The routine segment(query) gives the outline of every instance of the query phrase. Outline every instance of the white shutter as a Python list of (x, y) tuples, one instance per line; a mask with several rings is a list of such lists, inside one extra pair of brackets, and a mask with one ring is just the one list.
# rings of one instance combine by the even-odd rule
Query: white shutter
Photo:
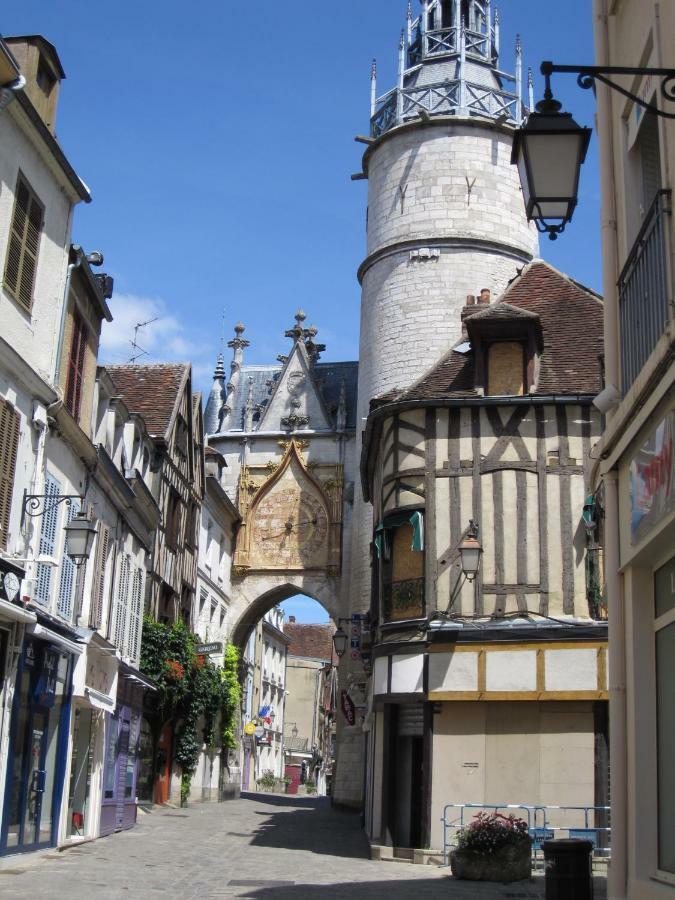
[[(59, 595), (58, 593), (57, 610), (60, 615), (70, 621), (73, 616), (74, 599), (77, 577), (77, 569), (67, 553), (67, 539), (64, 532), (63, 539), (63, 545), (61, 561)], [(74, 517), (80, 512), (80, 503), (72, 499), (67, 509), (67, 523), (71, 522)]]
[[(39, 545), (39, 556), (54, 556), (55, 543), (60, 507), (51, 501), (60, 495), (61, 485), (48, 473), (45, 480), (45, 497), (44, 501), (45, 509), (42, 515)], [(52, 566), (40, 562), (36, 568), (36, 584), (34, 598), (37, 602), (48, 605), (50, 601), (51, 589)]]
[(103, 522), (99, 522), (95, 563), (90, 613), (90, 627), (95, 629), (100, 628), (103, 622), (105, 594), (105, 580), (110, 544), (110, 529)]
[(114, 595), (113, 610), (110, 632), (110, 640), (124, 653), (124, 643), (126, 627), (126, 615), (129, 592), (130, 568), (130, 558), (128, 554), (123, 553), (120, 560), (119, 579)]
[(142, 623), (143, 595), (143, 569), (135, 566), (131, 585), (129, 609), (127, 639), (127, 650), (126, 655), (136, 664), (140, 654), (140, 646)]

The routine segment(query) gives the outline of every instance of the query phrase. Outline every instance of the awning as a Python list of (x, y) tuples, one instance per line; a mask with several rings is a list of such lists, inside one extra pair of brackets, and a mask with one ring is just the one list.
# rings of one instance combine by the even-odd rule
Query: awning
[(81, 655), (84, 651), (85, 647), (68, 639), (46, 627), (39, 624), (30, 624), (27, 629), (27, 633), (35, 637), (49, 642), (60, 647), (70, 653), (76, 655)]
[(85, 695), (86, 697), (94, 708), (103, 710), (107, 712), (113, 713), (116, 707), (116, 703), (115, 699), (90, 687), (85, 687)]
[(27, 624), (36, 622), (37, 618), (35, 614), (12, 603), (4, 599), (0, 599), (0, 618), (9, 619), (18, 622)]
[(402, 525), (408, 524), (412, 525), (413, 535), (411, 550), (421, 552), (424, 548), (424, 525), (423, 512), (416, 510), (410, 513), (402, 513), (387, 518), (386, 523), (381, 523), (376, 527), (374, 542), (377, 552), (378, 558), (388, 558), (387, 534), (386, 533), (388, 529), (398, 527)]

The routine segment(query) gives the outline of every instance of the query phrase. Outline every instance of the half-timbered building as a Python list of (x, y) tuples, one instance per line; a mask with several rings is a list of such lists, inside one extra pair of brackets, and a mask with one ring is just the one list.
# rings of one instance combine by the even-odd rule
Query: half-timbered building
[[(537, 259), (517, 275), (497, 302), (490, 302), (489, 290), (468, 298), (461, 315), (463, 335), (451, 350), (407, 389), (390, 391), (371, 402), (361, 458), (362, 490), (373, 507), (371, 616), (373, 640), (366, 810), (368, 834), (384, 856), (399, 848), (440, 850), (443, 846), (442, 818), (447, 804), (472, 803), (602, 807), (607, 801), (606, 628), (593, 497), (589, 496), (592, 446), (600, 434), (600, 414), (590, 403), (601, 387), (602, 305), (599, 297)], [(462, 568), (461, 544), (476, 534), (482, 550), (476, 577)]]

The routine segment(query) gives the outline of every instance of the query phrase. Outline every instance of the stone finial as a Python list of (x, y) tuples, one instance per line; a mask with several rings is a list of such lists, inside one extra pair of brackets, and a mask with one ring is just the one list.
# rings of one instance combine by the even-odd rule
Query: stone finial
[(234, 327), (235, 335), (234, 339), (228, 342), (227, 346), (235, 351), (245, 349), (251, 344), (248, 340), (241, 338), (245, 330), (245, 326), (239, 321)]
[(285, 332), (285, 336), (293, 339), (297, 341), (301, 340), (304, 336), (305, 332), (304, 333), (303, 323), (307, 317), (303, 309), (299, 309), (295, 315), (296, 324), (290, 329)]
[(223, 354), (219, 352), (217, 359), (216, 367), (214, 371), (214, 378), (217, 379), (225, 378), (224, 359)]

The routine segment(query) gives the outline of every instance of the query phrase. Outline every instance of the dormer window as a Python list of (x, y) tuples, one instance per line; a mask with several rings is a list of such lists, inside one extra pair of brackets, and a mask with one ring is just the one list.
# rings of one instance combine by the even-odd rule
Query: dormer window
[(527, 369), (526, 344), (522, 341), (496, 341), (487, 346), (487, 377), (486, 394), (493, 396), (522, 396), (525, 392)]
[(51, 70), (42, 57), (40, 57), (36, 78), (37, 85), (48, 99), (56, 83), (56, 78)]

